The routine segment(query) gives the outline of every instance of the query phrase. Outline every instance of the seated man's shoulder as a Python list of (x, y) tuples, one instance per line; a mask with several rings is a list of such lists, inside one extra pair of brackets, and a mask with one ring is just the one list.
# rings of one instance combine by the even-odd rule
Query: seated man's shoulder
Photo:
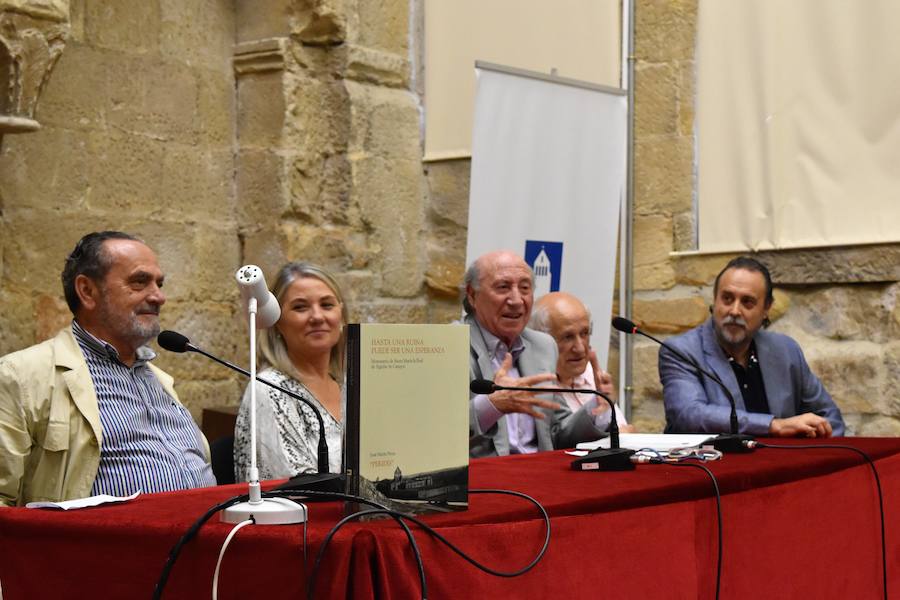
[(704, 331), (707, 326), (707, 322), (684, 332), (670, 337), (665, 340), (665, 344), (676, 348), (680, 350), (685, 351), (702, 346), (703, 345)]
[(33, 370), (39, 370), (43, 373), (46, 368), (47, 362), (52, 359), (55, 353), (54, 347), (56, 338), (55, 337), (0, 357), (0, 371), (12, 371), (23, 373)]
[(764, 329), (759, 331), (756, 336), (757, 346), (763, 344), (778, 347), (782, 349), (803, 353), (800, 343), (795, 339), (789, 335)]
[(17, 381), (19, 385), (52, 385), (53, 373), (72, 369), (87, 372), (87, 367), (80, 349), (70, 328), (65, 328), (51, 338), (21, 350), (0, 357), (0, 383), (6, 385)]
[(522, 339), (539, 349), (544, 350), (556, 350), (557, 346), (556, 342), (553, 337), (546, 333), (529, 328), (525, 328), (521, 335)]

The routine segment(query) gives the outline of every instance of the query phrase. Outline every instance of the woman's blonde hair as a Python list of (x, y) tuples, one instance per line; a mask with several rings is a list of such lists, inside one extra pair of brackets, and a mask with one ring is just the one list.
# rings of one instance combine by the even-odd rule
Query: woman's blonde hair
[[(318, 279), (327, 285), (334, 294), (341, 307), (341, 333), (339, 341), (331, 350), (329, 373), (339, 383), (343, 378), (346, 337), (346, 326), (348, 322), (348, 310), (338, 283), (328, 271), (316, 265), (304, 262), (291, 262), (284, 265), (279, 271), (271, 288), (272, 293), (281, 306), (285, 294), (290, 285), (298, 279), (308, 277)], [(290, 359), (284, 339), (275, 325), (260, 332), (258, 345), (264, 364), (275, 368), (299, 380), (299, 373)]]

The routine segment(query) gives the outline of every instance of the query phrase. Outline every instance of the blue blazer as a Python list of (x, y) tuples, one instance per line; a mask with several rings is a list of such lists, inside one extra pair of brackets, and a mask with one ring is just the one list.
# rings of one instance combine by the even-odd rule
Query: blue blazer
[[(772, 418), (785, 418), (809, 412), (828, 418), (835, 436), (843, 436), (845, 428), (840, 411), (820, 381), (811, 371), (797, 342), (785, 335), (761, 330), (754, 337), (765, 390), (771, 414), (746, 412), (741, 392), (732, 368), (725, 353), (717, 342), (711, 318), (704, 324), (684, 334), (668, 339), (667, 343), (695, 359), (702, 367), (717, 374), (735, 398), (740, 433), (759, 436), (767, 435)], [(730, 407), (727, 397), (719, 385), (705, 376), (698, 376), (689, 365), (664, 349), (660, 349), (658, 362), (660, 379), (662, 383), (667, 424), (666, 431), (670, 433), (728, 433), (730, 429)]]

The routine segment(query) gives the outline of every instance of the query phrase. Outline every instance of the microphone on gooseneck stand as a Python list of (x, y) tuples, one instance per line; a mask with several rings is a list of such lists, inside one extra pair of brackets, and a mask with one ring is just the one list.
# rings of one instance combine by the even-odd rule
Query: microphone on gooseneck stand
[(255, 314), (256, 328), (264, 329), (272, 326), (279, 320), (281, 313), (279, 303), (267, 286), (262, 270), (254, 265), (245, 265), (239, 269), (235, 275), (241, 296), (243, 312), (248, 314), (248, 309), (251, 299), (255, 299), (257, 303)]
[(503, 386), (487, 379), (477, 379), (470, 382), (470, 391), (475, 394), (482, 394), (487, 395), (499, 390), (524, 391), (538, 393), (592, 393), (602, 398), (609, 404), (611, 412), (609, 429), (610, 441), (610, 449), (597, 449), (571, 463), (572, 468), (576, 470), (632, 470), (636, 467), (629, 458), (636, 452), (630, 449), (620, 448), (619, 434), (614, 403), (605, 393), (590, 389), (561, 388), (549, 387), (527, 387)]
[[(342, 475), (329, 473), (329, 451), (325, 434), (324, 422), (320, 412), (317, 407), (304, 397), (267, 380), (257, 375), (256, 380), (306, 405), (311, 408), (318, 421), (319, 435), (317, 454), (317, 466), (318, 474), (312, 474), (300, 475), (292, 479), (281, 488), (312, 489), (322, 491), (343, 491)], [(192, 352), (200, 354), (230, 369), (249, 377), (250, 373), (246, 370), (211, 354), (192, 344), (187, 337), (177, 332), (165, 330), (161, 332), (156, 340), (163, 349), (177, 353)]]
[(730, 404), (730, 427), (731, 433), (719, 435), (712, 440), (713, 447), (722, 452), (746, 453), (753, 451), (750, 443), (755, 441), (755, 437), (744, 434), (739, 434), (739, 428), (735, 400), (731, 392), (716, 374), (701, 367), (696, 360), (669, 344), (652, 336), (641, 330), (630, 320), (617, 316), (612, 319), (612, 325), (616, 330), (628, 334), (639, 334), (657, 343), (677, 357), (686, 362), (700, 374), (704, 375), (722, 388)]

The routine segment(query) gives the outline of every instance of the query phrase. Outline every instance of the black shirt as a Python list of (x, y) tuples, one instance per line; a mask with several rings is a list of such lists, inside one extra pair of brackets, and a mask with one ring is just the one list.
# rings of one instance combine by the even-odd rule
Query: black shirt
[(728, 357), (740, 388), (745, 406), (747, 411), (757, 413), (770, 413), (762, 373), (757, 356), (755, 342), (751, 342), (749, 350), (748, 365), (746, 369), (731, 357)]

